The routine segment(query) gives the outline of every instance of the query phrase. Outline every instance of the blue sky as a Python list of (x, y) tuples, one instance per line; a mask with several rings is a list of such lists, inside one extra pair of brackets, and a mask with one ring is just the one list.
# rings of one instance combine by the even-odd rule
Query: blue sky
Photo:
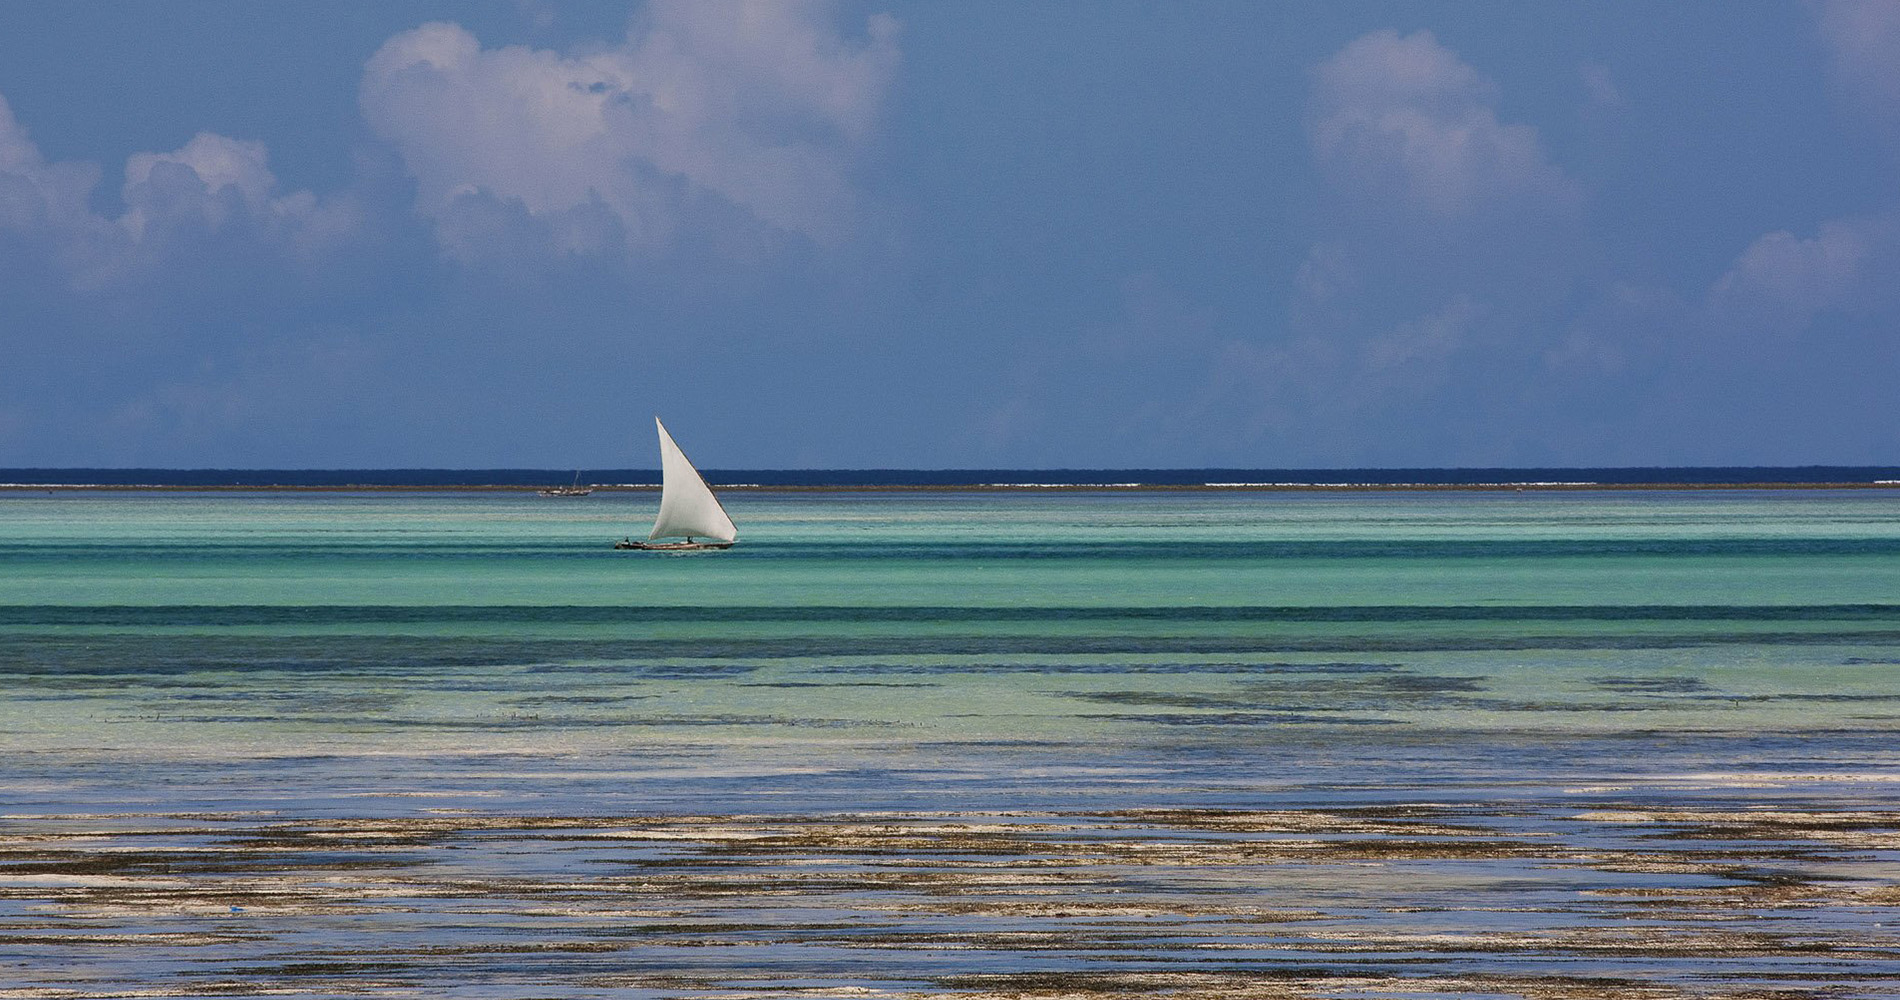
[(26, 0), (0, 11), (0, 466), (615, 467), (654, 463), (649, 416), (658, 413), (708, 467), (1272, 467), (1900, 463), (1900, 3), (874, 3), (727, 5), (717, 3), (75, 4)]

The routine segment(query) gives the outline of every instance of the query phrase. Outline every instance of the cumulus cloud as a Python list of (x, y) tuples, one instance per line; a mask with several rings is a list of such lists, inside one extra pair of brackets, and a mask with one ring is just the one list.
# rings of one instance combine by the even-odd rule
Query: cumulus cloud
[(480, 256), (484, 247), (476, 240), (511, 216), (540, 226), (552, 250), (595, 252), (621, 242), (631, 251), (663, 250), (683, 227), (739, 219), (828, 246), (848, 235), (858, 208), (851, 173), (871, 140), (898, 57), (896, 21), (881, 14), (867, 20), (862, 38), (847, 38), (828, 23), (826, 8), (789, 4), (664, 0), (652, 4), (618, 46), (565, 54), (516, 46), (485, 50), (471, 33), (452, 23), (432, 23), (393, 37), (367, 63), (359, 103), (373, 130), (394, 145), (418, 184), (418, 209), (438, 222), (438, 238), (454, 256)]
[(1834, 220), (1821, 225), (1813, 237), (1803, 238), (1784, 230), (1763, 235), (1744, 251), (1710, 291), (1716, 320), (1755, 326), (1769, 323), (1791, 332), (1809, 324), (1825, 310), (1861, 311), (1876, 305), (1887, 292), (1888, 280), (1900, 264), (1900, 227), (1891, 215)]
[(321, 199), (307, 191), (279, 194), (264, 144), (202, 132), (176, 151), (134, 153), (127, 161), (121, 194), (125, 209), (115, 217), (94, 211), (91, 201), (103, 171), (91, 163), (48, 163), (0, 96), (0, 239), (29, 245), (76, 288), (101, 288), (167, 265), (180, 241), (190, 242), (193, 253), (203, 252), (203, 238), (223, 236), (235, 252), (263, 252), (305, 261), (332, 249), (358, 229), (362, 215), (348, 197)]
[(357, 206), (348, 198), (320, 199), (308, 190), (278, 195), (277, 179), (268, 167), (268, 153), (263, 142), (239, 140), (201, 132), (180, 149), (164, 153), (136, 153), (127, 160), (122, 196), (127, 209), (117, 223), (133, 241), (146, 239), (155, 224), (214, 232), (241, 225), (254, 226), (264, 243), (306, 259), (331, 249), (357, 229), (362, 220)]
[(228, 188), (252, 211), (263, 211), (276, 181), (267, 164), (267, 152), (262, 142), (237, 140), (209, 133), (200, 133), (179, 150), (167, 153), (137, 153), (129, 158), (126, 166), (124, 196), (128, 206), (138, 206), (140, 190), (151, 185), (154, 168), (164, 170), (167, 165), (188, 169), (199, 185), (208, 192), (221, 192)]
[(1384, 29), (1359, 38), (1317, 68), (1311, 139), (1317, 160), (1335, 182), (1355, 193), (1378, 200), (1390, 199), (1437, 217), (1464, 216), (1504, 200), (1528, 201), (1547, 207), (1570, 208), (1579, 196), (1574, 182), (1548, 160), (1535, 127), (1498, 121), (1496, 87), (1424, 30), (1406, 36)]
[(58, 269), (71, 277), (84, 273), (115, 234), (110, 224), (90, 211), (89, 198), (101, 175), (97, 165), (78, 163), (48, 163), (14, 115), (4, 96), (0, 96), (0, 238), (29, 244)]

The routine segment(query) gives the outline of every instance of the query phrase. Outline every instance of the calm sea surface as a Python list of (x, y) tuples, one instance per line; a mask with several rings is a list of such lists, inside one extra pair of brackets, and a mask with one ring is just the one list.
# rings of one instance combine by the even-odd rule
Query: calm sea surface
[(0, 997), (209, 995), (541, 997), (1328, 997), (1897, 996), (1900, 985), (1900, 491), (736, 493), (725, 497), (742, 542), (718, 554), (614, 552), (613, 540), (644, 535), (657, 495), (619, 491), (559, 500), (514, 493), (0, 493)]

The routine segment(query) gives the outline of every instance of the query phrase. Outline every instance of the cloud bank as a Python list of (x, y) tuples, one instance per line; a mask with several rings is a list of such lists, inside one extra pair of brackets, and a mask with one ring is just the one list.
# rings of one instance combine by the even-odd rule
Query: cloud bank
[[(1814, 38), (1789, 45), (1790, 66), (1764, 69), (1748, 85), (1790, 88), (1792, 115), (1756, 126), (1818, 152), (1771, 185), (1781, 198), (1734, 197), (1784, 160), (1734, 161), (1733, 134), (1694, 132), (1697, 90), (1646, 64), (1651, 48), (1579, 40), (1561, 66), (1488, 44), (1486, 18), (1432, 17), (1441, 34), (1382, 30), (1381, 11), (1357, 13), (1359, 36), (1263, 76), (1258, 94), (1232, 89), (1260, 56), (1128, 31), (1125, 50), (1053, 51), (1072, 40), (1048, 17), (917, 15), (903, 54), (895, 20), (812, 5), (660, 0), (603, 43), (501, 47), (456, 24), (399, 22), (351, 40), (368, 61), (342, 68), (362, 120), (311, 144), (358, 142), (354, 172), (327, 191), (295, 190), (286, 136), (203, 132), (188, 101), (166, 134), (97, 162), (55, 162), (0, 99), (0, 452), (13, 464), (525, 463), (588, 464), (627, 452), (615, 406), (690, 412), (762, 461), (1014, 464), (1342, 464), (1890, 460), (1886, 375), (1900, 358), (1900, 200), (1871, 169), (1900, 136), (1900, 7), (1852, 0), (1812, 4)], [(718, 370), (717, 385), (628, 377), (655, 370)], [(32, 114), (86, 116), (36, 93)], [(900, 62), (913, 99), (891, 120)], [(1467, 63), (1451, 40), (1492, 53)], [(554, 18), (519, 30), (545, 39)]]
[[(355, 172), (335, 191), (292, 190), (278, 180), (265, 141), (202, 130), (175, 148), (132, 152), (118, 165), (51, 161), (0, 97), (0, 371), (0, 451), (14, 463), (269, 464), (287, 450), (483, 464), (498, 440), (541, 454), (545, 431), (499, 413), (493, 402), (520, 388), (534, 400), (596, 381), (603, 391), (622, 389), (609, 367), (675, 361), (682, 347), (641, 343), (645, 330), (691, 324), (699, 354), (724, 359), (742, 338), (769, 355), (775, 327), (841, 296), (824, 294), (831, 257), (780, 250), (848, 246), (866, 215), (857, 175), (878, 144), (883, 104), (898, 62), (897, 22), (882, 14), (840, 30), (825, 5), (662, 2), (643, 8), (621, 42), (557, 52), (517, 46), (485, 50), (465, 28), (438, 22), (386, 37), (363, 69), (357, 103), (377, 141), (354, 152)], [(767, 322), (737, 320), (762, 286), (778, 309)]]

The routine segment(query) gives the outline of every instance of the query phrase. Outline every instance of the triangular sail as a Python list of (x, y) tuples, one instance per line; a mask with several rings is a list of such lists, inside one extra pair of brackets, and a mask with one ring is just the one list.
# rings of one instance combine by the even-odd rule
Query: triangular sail
[(660, 510), (649, 539), (672, 537), (705, 538), (728, 543), (736, 540), (736, 529), (707, 484), (656, 417), (662, 462), (663, 483)]

